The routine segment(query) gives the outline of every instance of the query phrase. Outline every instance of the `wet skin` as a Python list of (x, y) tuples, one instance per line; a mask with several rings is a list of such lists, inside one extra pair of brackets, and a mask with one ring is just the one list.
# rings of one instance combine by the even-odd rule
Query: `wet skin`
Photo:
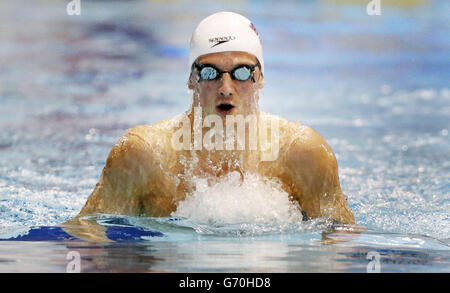
[[(337, 161), (333, 152), (324, 139), (313, 128), (259, 111), (258, 106), (258, 90), (264, 87), (264, 78), (258, 66), (254, 73), (255, 83), (250, 79), (246, 81), (233, 80), (229, 73), (224, 73), (219, 80), (209, 81), (197, 80), (198, 73), (195, 68), (189, 77), (188, 86), (193, 92), (192, 107), (186, 114), (162, 121), (150, 126), (142, 125), (129, 129), (112, 149), (109, 155), (99, 181), (79, 215), (65, 225), (82, 223), (80, 217), (96, 213), (153, 216), (169, 216), (176, 208), (176, 204), (194, 189), (193, 176), (207, 177), (212, 183), (222, 176), (232, 171), (239, 171), (244, 178), (246, 173), (256, 173), (266, 178), (275, 178), (281, 181), (283, 189), (296, 200), (309, 218), (323, 217), (334, 219), (339, 223), (355, 224), (354, 217), (348, 206), (339, 182)], [(261, 161), (261, 152), (257, 150), (205, 150), (176, 150), (172, 147), (171, 138), (186, 118), (190, 120), (191, 133), (194, 134), (194, 107), (201, 107), (203, 116), (214, 114), (224, 118), (228, 115), (255, 115), (260, 119), (277, 119), (279, 124), (279, 148), (278, 157), (272, 161)], [(241, 64), (255, 65), (258, 60), (252, 55), (242, 52), (225, 52), (204, 55), (196, 59), (198, 63), (213, 65), (223, 71), (229, 71)], [(209, 129), (203, 129), (203, 133)]]

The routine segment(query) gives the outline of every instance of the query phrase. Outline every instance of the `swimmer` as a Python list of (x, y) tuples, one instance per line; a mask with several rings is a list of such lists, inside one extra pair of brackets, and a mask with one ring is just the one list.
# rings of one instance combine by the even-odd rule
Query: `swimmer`
[[(211, 185), (226, 174), (237, 171), (245, 181), (245, 174), (251, 173), (258, 174), (263, 178), (278, 180), (283, 188), (299, 205), (306, 218), (322, 217), (332, 219), (340, 223), (355, 224), (354, 217), (348, 206), (339, 182), (337, 161), (333, 152), (324, 139), (312, 128), (260, 111), (258, 106), (259, 92), (264, 86), (264, 63), (260, 38), (254, 25), (246, 18), (238, 14), (229, 12), (218, 12), (200, 22), (191, 37), (189, 63), (191, 70), (187, 84), (192, 93), (192, 105), (185, 114), (150, 125), (142, 125), (131, 128), (122, 136), (110, 152), (98, 183), (77, 218), (97, 213), (116, 214), (138, 216), (166, 217), (176, 210), (178, 202), (182, 201), (195, 187), (193, 180), (197, 178), (208, 178)], [(210, 149), (195, 139), (208, 139), (207, 132), (212, 129), (212, 123), (208, 124), (206, 117), (213, 117), (208, 121), (223, 121), (224, 129), (228, 116), (255, 117), (256, 121), (276, 121), (275, 125), (268, 122), (268, 137), (277, 136), (266, 149), (249, 147), (247, 141), (241, 148), (227, 149), (218, 143), (220, 136), (215, 136), (216, 148)], [(263, 159), (268, 152), (275, 156)], [(182, 147), (175, 145), (183, 139)], [(199, 117), (203, 120), (203, 124), (195, 120)], [(180, 136), (180, 128), (185, 130)], [(245, 130), (250, 130), (246, 123)]]

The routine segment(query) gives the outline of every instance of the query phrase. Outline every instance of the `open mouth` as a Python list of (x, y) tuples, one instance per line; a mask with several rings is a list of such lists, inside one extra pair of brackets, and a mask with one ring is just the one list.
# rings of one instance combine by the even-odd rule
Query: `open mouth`
[(235, 106), (231, 104), (226, 103), (222, 103), (217, 106), (217, 109), (221, 112), (230, 112)]

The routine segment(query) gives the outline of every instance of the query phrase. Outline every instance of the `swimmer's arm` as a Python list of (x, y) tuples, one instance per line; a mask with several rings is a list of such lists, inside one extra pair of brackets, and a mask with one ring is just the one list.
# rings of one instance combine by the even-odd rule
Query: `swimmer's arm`
[(142, 133), (138, 126), (129, 130), (118, 142), (112, 149), (109, 155), (99, 181), (94, 190), (81, 211), (79, 216), (87, 215), (97, 213), (123, 214), (130, 215), (139, 215), (142, 211), (142, 198), (149, 194), (148, 183), (152, 178), (152, 170), (154, 164), (150, 147), (142, 137)]
[(342, 192), (339, 181), (337, 161), (333, 152), (326, 142), (316, 131), (309, 127), (305, 127), (302, 135), (295, 139), (289, 148), (286, 158), (287, 158), (286, 164), (293, 175), (294, 183), (300, 191), (297, 195), (293, 195), (299, 202), (302, 210), (306, 212), (307, 216), (313, 218), (318, 217), (331, 218), (336, 220), (340, 223), (355, 224), (354, 217), (347, 204), (347, 200)]

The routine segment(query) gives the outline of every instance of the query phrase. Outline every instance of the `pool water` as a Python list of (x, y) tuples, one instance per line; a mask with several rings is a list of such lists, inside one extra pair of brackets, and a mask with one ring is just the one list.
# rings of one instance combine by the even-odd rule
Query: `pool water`
[[(370, 263), (369, 252), (379, 254), (380, 272), (450, 272), (450, 126), (450, 3), (443, 1), (404, 1), (396, 5), (382, 0), (382, 16), (367, 16), (365, 3), (353, 1), (282, 2), (275, 5), (267, 1), (201, 2), (173, 1), (169, 3), (158, 1), (82, 1), (82, 15), (67, 16), (64, 1), (41, 1), (37, 4), (8, 0), (0, 3), (0, 241), (0, 260), (0, 272), (66, 272), (68, 263), (68, 252), (75, 251), (81, 255), (81, 272), (162, 272), (366, 272)], [(263, 188), (245, 194), (247, 198), (263, 199), (276, 207), (271, 210), (263, 205), (242, 210), (235, 192), (227, 195), (231, 200), (227, 206), (220, 202), (220, 189), (207, 190), (168, 218), (140, 218), (112, 215), (92, 215), (89, 220), (104, 228), (111, 242), (91, 242), (80, 239), (55, 226), (77, 215), (97, 183), (109, 151), (126, 129), (139, 124), (150, 124), (184, 112), (191, 104), (186, 85), (189, 67), (187, 63), (189, 37), (198, 22), (207, 15), (220, 10), (240, 12), (252, 20), (262, 39), (265, 57), (266, 84), (260, 100), (260, 109), (314, 127), (327, 141), (337, 156), (341, 186), (358, 223), (368, 231), (357, 231), (319, 219), (297, 223), (282, 198), (275, 190), (269, 198)], [(193, 210), (194, 205), (205, 203), (211, 208)], [(273, 209), (272, 217), (263, 216)]]

